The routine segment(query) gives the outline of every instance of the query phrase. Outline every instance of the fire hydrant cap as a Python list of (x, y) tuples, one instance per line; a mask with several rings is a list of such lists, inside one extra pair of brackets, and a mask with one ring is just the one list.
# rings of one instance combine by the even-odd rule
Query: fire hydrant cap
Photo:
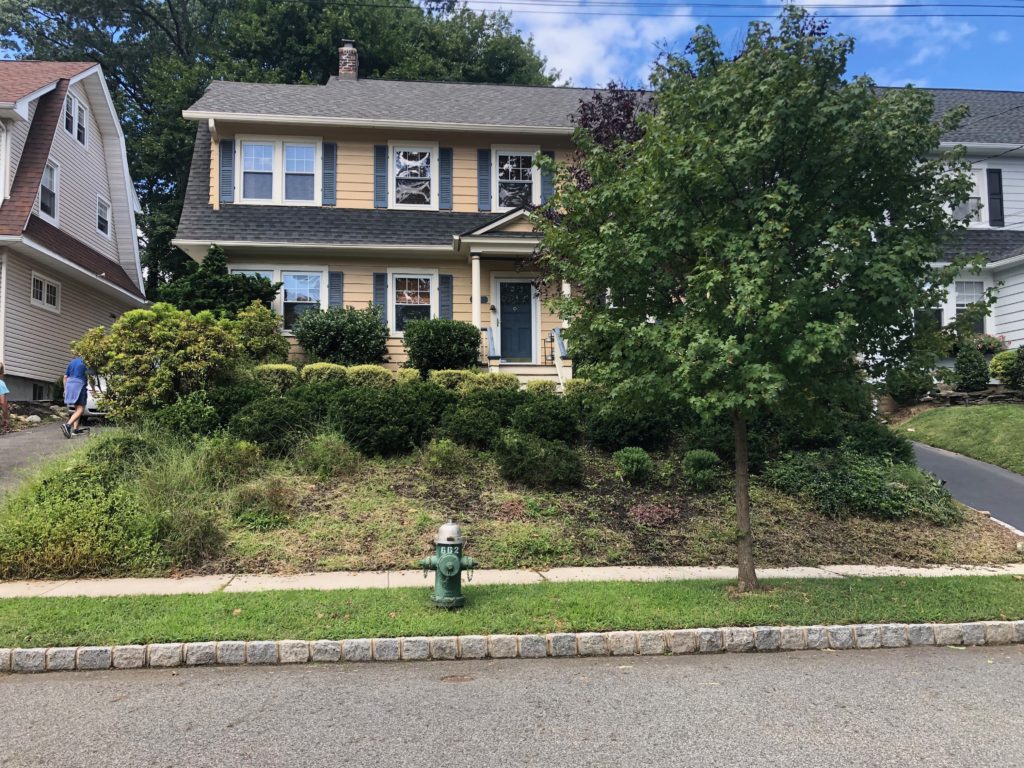
[(438, 544), (462, 544), (464, 540), (462, 536), (460, 526), (452, 520), (450, 520), (439, 527), (435, 543)]

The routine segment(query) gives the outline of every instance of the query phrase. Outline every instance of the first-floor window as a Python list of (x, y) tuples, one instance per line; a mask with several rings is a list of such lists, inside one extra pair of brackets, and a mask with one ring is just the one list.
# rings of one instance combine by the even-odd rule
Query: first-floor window
[(110, 219), (109, 221), (110, 208), (109, 204), (101, 198), (97, 198), (97, 222), (96, 226), (98, 232), (108, 237), (110, 236)]
[(41, 212), (52, 219), (56, 219), (57, 215), (57, 171), (55, 166), (49, 163), (45, 166), (40, 187), (40, 208)]
[(403, 332), (406, 323), (411, 320), (430, 319), (432, 311), (432, 277), (425, 275), (405, 275), (397, 274), (393, 276), (394, 282), (394, 313), (395, 331)]
[[(956, 316), (958, 317), (977, 303), (985, 300), (984, 281), (955, 281)], [(984, 333), (984, 317), (979, 317), (971, 327), (977, 333)]]
[(54, 312), (59, 312), (60, 304), (60, 284), (43, 276), (33, 273), (31, 280), (31, 302), (32, 304)]
[(321, 274), (305, 272), (283, 272), (282, 276), (283, 288), (283, 317), (285, 329), (290, 329), (301, 314), (312, 309), (318, 309), (321, 304)]

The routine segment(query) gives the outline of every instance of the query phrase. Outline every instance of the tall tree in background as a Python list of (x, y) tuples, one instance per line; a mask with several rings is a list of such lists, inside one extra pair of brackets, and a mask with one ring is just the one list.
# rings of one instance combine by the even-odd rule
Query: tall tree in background
[(411, 0), (395, 0), (382, 4), (339, 0), (153, 0), (5, 0), (0, 6), (0, 52), (7, 57), (94, 61), (102, 65), (124, 127), (130, 167), (143, 209), (140, 225), (148, 294), (154, 297), (161, 282), (190, 272), (195, 266), (170, 244), (180, 215), (196, 128), (181, 118), (181, 111), (199, 98), (212, 79), (291, 83), (323, 83), (337, 71), (337, 47), (342, 39), (355, 39), (360, 50), (360, 76), (549, 85), (556, 75), (545, 73), (545, 63), (530, 41), (521, 38), (504, 13), (476, 13), (449, 0), (436, 0), (421, 7)]
[[(808, 409), (866, 373), (876, 375), (911, 352), (915, 308), (935, 306), (960, 265), (936, 272), (931, 267), (951, 234), (964, 226), (949, 212), (970, 194), (969, 167), (959, 151), (940, 152), (939, 138), (963, 117), (958, 113), (934, 122), (931, 95), (911, 88), (878, 93), (869, 78), (844, 79), (853, 40), (828, 35), (825, 25), (790, 7), (777, 25), (751, 23), (741, 53), (728, 59), (710, 29), (699, 27), (685, 56), (669, 56), (655, 74), (652, 113), (623, 98), (581, 116), (576, 167), (562, 171), (550, 210), (534, 217), (544, 234), (540, 261), (553, 285), (570, 282), (574, 295), (556, 301), (567, 318), (570, 350), (588, 362), (588, 374), (617, 391), (646, 392), (653, 398), (671, 398), (711, 420), (728, 420), (734, 435), (737, 556), (740, 590), (758, 589), (751, 535), (747, 426), (759, 412), (790, 413)], [(608, 124), (638, 112), (639, 127), (620, 141), (609, 140)]]

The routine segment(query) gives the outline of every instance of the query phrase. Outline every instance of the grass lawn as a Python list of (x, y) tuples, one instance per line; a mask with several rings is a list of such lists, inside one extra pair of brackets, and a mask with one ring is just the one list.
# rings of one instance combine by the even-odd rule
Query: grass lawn
[(1024, 405), (1005, 405), (993, 404), (936, 408), (924, 411), (895, 427), (901, 433), (914, 440), (936, 447), (955, 452), (1017, 472), (1024, 474)]
[(655, 629), (696, 627), (877, 622), (936, 622), (1024, 618), (1024, 582), (1008, 576), (984, 577), (823, 579), (772, 581), (772, 591), (748, 595), (732, 595), (727, 582), (689, 581), (647, 583), (616, 582), (467, 587), (468, 607), (451, 614), (428, 605), (428, 589), (301, 591), (107, 598), (29, 598), (0, 600), (0, 648), (240, 639), (337, 639), (357, 637)]

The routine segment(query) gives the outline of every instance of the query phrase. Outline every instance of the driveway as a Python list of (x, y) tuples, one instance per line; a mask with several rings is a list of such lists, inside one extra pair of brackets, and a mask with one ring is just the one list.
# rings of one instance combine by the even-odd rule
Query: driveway
[(45, 460), (67, 451), (77, 445), (82, 445), (82, 438), (67, 439), (62, 434), (59, 423), (51, 423), (0, 436), (0, 496), (19, 486), (25, 477), (41, 465)]
[(955, 498), (972, 507), (990, 512), (994, 518), (1009, 524), (1020, 531), (1024, 531), (1024, 476), (965, 456), (915, 442), (914, 451), (919, 467), (945, 481), (946, 487)]

